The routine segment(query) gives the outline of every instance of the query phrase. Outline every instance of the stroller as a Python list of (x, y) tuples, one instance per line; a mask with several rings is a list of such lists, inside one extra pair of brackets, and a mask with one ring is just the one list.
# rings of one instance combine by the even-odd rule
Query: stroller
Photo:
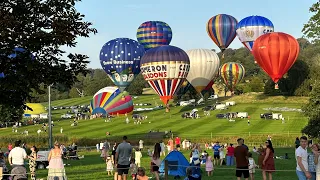
[(15, 174), (11, 176), (11, 180), (28, 180), (26, 168), (23, 166), (18, 166), (14, 167), (11, 171), (11, 174)]

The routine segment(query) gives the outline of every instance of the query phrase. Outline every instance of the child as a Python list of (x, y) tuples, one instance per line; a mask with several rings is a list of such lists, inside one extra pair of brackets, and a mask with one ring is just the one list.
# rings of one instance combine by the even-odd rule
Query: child
[(137, 171), (137, 176), (136, 180), (148, 180), (149, 178), (149, 177), (145, 175), (145, 169), (141, 167), (139, 167)]
[(206, 171), (209, 177), (210, 176), (212, 175), (213, 168), (213, 165), (211, 155), (210, 157), (207, 153), (206, 160), (206, 164), (205, 162), (206, 166)]
[(252, 157), (252, 153), (249, 152), (248, 155), (249, 159), (248, 157), (249, 163), (249, 167), (250, 179), (253, 180), (254, 180), (254, 177), (255, 169), (257, 166), (255, 163), (254, 159)]
[(135, 164), (135, 160), (133, 157), (130, 162), (130, 168), (132, 176), (132, 179), (135, 180), (135, 179), (137, 172), (137, 165)]
[(142, 154), (139, 148), (137, 148), (135, 152), (135, 164), (138, 166), (136, 167), (141, 167), (141, 162)]
[(201, 156), (201, 164), (205, 164), (206, 162), (206, 161), (208, 154), (206, 151), (204, 151)]
[(197, 174), (193, 175), (192, 172), (192, 167), (188, 167), (186, 170), (186, 173), (187, 177), (183, 180), (201, 180), (201, 176), (200, 176)]
[(108, 175), (108, 176), (113, 175), (113, 163), (110, 157), (108, 157), (106, 158), (106, 162), (107, 168), (106, 168)]

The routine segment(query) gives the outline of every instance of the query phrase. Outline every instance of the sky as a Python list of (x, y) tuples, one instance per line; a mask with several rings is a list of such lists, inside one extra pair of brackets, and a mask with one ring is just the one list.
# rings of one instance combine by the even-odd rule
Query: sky
[[(209, 37), (206, 31), (206, 23), (212, 17), (218, 14), (228, 14), (233, 16), (239, 21), (247, 16), (258, 15), (266, 17), (272, 21), (276, 32), (285, 32), (297, 38), (302, 37), (302, 32), (303, 24), (307, 23), (312, 14), (309, 12), (309, 8), (316, 0), (247, 0), (243, 1), (237, 0), (163, 0), (159, 1), (143, 0), (83, 0), (75, 5), (79, 12), (85, 15), (85, 20), (92, 22), (94, 27), (98, 30), (98, 33), (88, 38), (77, 38), (78, 43), (76, 48), (63, 48), (68, 52), (85, 54), (89, 56), (89, 68), (101, 68), (99, 57), (99, 53), (103, 45), (110, 40), (121, 37), (126, 37), (136, 40), (136, 30), (143, 22), (153, 20), (165, 21), (172, 28), (173, 37), (170, 44), (186, 50), (199, 48), (214, 49), (218, 50), (218, 48)], [(229, 47), (232, 48), (237, 48), (244, 47), (236, 37)]]

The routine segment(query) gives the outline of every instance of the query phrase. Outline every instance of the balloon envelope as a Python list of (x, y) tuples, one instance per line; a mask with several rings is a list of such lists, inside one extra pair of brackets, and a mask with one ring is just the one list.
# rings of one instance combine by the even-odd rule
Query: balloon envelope
[(221, 76), (223, 79), (225, 84), (228, 88), (229, 90), (233, 92), (236, 85), (243, 79), (245, 74), (245, 70), (243, 66), (239, 63), (231, 62), (229, 62), (222, 65), (220, 70), (221, 74)]
[(137, 41), (127, 38), (117, 38), (105, 43), (100, 52), (100, 62), (102, 67), (109, 77), (114, 83), (117, 86), (123, 91), (134, 79), (140, 72), (140, 60), (143, 55), (145, 51), (142, 45), (140, 45)]
[(194, 50), (189, 50), (185, 52), (189, 55), (190, 63), (190, 69), (189, 73), (187, 77), (188, 82), (196, 89), (198, 93), (202, 93), (201, 92), (210, 82), (215, 77), (219, 70), (220, 65), (220, 61), (218, 56), (214, 51), (207, 49), (192, 49)]
[(172, 37), (172, 31), (170, 27), (167, 23), (160, 21), (149, 21), (142, 23), (139, 27), (137, 31), (137, 38), (138, 42), (144, 46), (145, 50), (149, 50), (149, 49), (163, 45), (169, 45), (171, 41)]
[(220, 49), (222, 52), (229, 46), (236, 36), (236, 27), (238, 22), (237, 21), (233, 16), (225, 14), (219, 14), (209, 19), (207, 23), (207, 32), (209, 36)]
[(253, 47), (253, 51), (252, 52), (256, 60), (259, 65), (272, 79), (276, 83), (281, 79), (284, 74), (290, 69), (295, 62), (299, 54), (299, 46), (298, 42), (295, 38), (288, 34), (279, 32), (272, 32), (274, 33), (269, 33), (261, 36), (257, 39)]
[(268, 19), (262, 16), (250, 16), (241, 20), (238, 24), (236, 29), (237, 35), (239, 39), (244, 45), (248, 50), (252, 51), (252, 48), (255, 40), (259, 37), (264, 34), (269, 33), (274, 31), (274, 26), (272, 22)]
[(122, 92), (116, 87), (106, 87), (104, 88), (99, 90), (93, 97), (93, 98), (90, 103), (90, 110), (91, 114), (96, 114), (113, 115), (131, 113), (133, 110), (133, 102), (131, 96), (127, 95), (127, 93)]
[(177, 47), (168, 45), (164, 45), (148, 50), (142, 58), (141, 63), (141, 71), (144, 78), (157, 93), (160, 97), (164, 104), (167, 104), (169, 100), (173, 98), (173, 96), (187, 77), (190, 67), (190, 63), (188, 55), (181, 49)]

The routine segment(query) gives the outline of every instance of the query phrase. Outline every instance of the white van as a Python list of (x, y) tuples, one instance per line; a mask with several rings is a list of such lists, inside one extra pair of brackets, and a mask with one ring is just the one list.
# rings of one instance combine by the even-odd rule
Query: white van
[(248, 118), (248, 112), (238, 112), (237, 117), (240, 118)]
[(46, 113), (42, 114), (41, 113), (39, 118), (42, 119), (48, 119), (48, 114)]
[(223, 110), (227, 109), (227, 106), (224, 104), (217, 104), (215, 108), (215, 109), (219, 110)]
[(225, 105), (230, 106), (234, 106), (236, 104), (235, 101), (229, 101), (225, 103), (227, 104)]
[(282, 120), (283, 118), (282, 114), (280, 113), (272, 113), (272, 119), (277, 120)]

